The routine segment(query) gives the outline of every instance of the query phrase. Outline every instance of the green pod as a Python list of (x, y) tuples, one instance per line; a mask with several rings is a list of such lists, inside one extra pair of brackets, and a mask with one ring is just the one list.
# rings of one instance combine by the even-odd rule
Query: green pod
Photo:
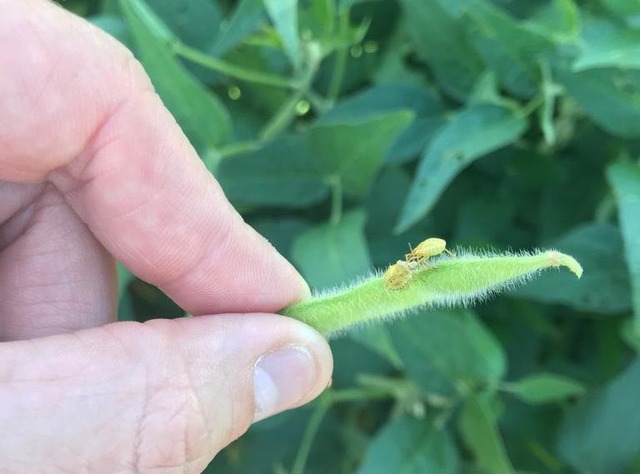
[(565, 266), (579, 278), (583, 273), (580, 264), (571, 256), (552, 250), (542, 252), (513, 254), (483, 254), (463, 253), (453, 256), (441, 256), (415, 268), (406, 286), (400, 289), (389, 289), (385, 285), (383, 276), (378, 272), (351, 286), (320, 294), (285, 308), (282, 313), (310, 325), (326, 336), (332, 336), (360, 323), (388, 319), (418, 308), (464, 305), (486, 297), (495, 292), (524, 282), (546, 268)]

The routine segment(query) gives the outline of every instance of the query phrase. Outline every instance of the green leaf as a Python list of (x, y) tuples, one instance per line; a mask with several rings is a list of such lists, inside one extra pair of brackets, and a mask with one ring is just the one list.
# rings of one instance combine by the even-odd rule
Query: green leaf
[(510, 383), (508, 385), (507, 391), (526, 403), (532, 405), (536, 405), (559, 401), (571, 397), (583, 395), (586, 390), (584, 385), (564, 376), (549, 374), (534, 374), (526, 377), (516, 382)]
[(452, 17), (459, 19), (464, 12), (466, 7), (468, 3), (468, 0), (437, 0), (439, 5)]
[(612, 185), (617, 202), (619, 214), (620, 225), (624, 242), (625, 255), (630, 277), (632, 299), (634, 311), (635, 331), (640, 333), (640, 168), (639, 164), (623, 163), (614, 163), (608, 167), (607, 174), (609, 181)]
[(446, 113), (441, 101), (433, 91), (426, 88), (408, 84), (383, 84), (368, 88), (359, 93), (342, 100), (323, 115), (316, 123), (321, 124), (334, 124), (355, 122), (376, 119), (387, 114), (400, 111), (410, 111), (418, 115), (430, 115), (435, 116)]
[(169, 43), (174, 40), (173, 35), (149, 7), (141, 0), (119, 0), (125, 18), (137, 43), (140, 59), (161, 97), (197, 150), (202, 154), (210, 154), (221, 145), (227, 142), (231, 129), (231, 123), (227, 111), (218, 99), (193, 78), (172, 54), (169, 48)]
[(569, 253), (579, 259), (585, 270), (584, 276), (579, 282), (569, 281), (560, 274), (549, 272), (529, 284), (514, 291), (515, 295), (550, 304), (564, 304), (578, 310), (612, 314), (628, 311), (631, 307), (631, 297), (628, 275), (625, 268), (622, 239), (618, 228), (608, 224), (588, 224), (576, 228), (556, 241), (552, 242), (553, 246), (561, 251)]
[(461, 112), (437, 132), (421, 161), (395, 231), (401, 232), (412, 226), (429, 212), (454, 177), (473, 161), (493, 151), (508, 145), (516, 140), (526, 129), (527, 121), (521, 114), (504, 107), (486, 104), (473, 106)]
[(152, 0), (147, 3), (167, 27), (184, 43), (202, 50), (208, 50), (212, 45), (218, 33), (222, 19), (220, 10), (216, 2), (197, 0)]
[(282, 135), (258, 150), (231, 156), (221, 161), (216, 176), (230, 201), (237, 206), (273, 206), (295, 208), (305, 207), (325, 199), (329, 190), (321, 171), (316, 167), (305, 135)]
[(574, 0), (552, 0), (543, 4), (525, 24), (530, 29), (535, 31), (540, 34), (557, 42), (573, 42), (578, 39), (581, 27), (580, 18), (580, 12)]
[(372, 81), (377, 84), (394, 84), (415, 85), (421, 87), (429, 85), (426, 80), (422, 71), (413, 67), (406, 61), (407, 49), (406, 40), (403, 35), (403, 31), (399, 30), (391, 39), (388, 43), (386, 48), (378, 53), (378, 66), (372, 76)]
[(136, 277), (128, 271), (122, 264), (118, 263), (117, 265), (118, 285), (118, 294), (123, 294), (126, 290), (128, 286)]
[(396, 137), (412, 120), (413, 114), (407, 110), (382, 114), (365, 119), (321, 119), (308, 130), (310, 145), (317, 157), (319, 163), (328, 175), (341, 178), (343, 188), (346, 194), (357, 197), (362, 197), (366, 195), (391, 144)]
[(137, 321), (136, 312), (134, 306), (134, 299), (132, 295), (126, 292), (120, 294), (118, 302), (118, 315), (117, 317), (118, 321)]
[(300, 69), (302, 58), (298, 33), (298, 12), (297, 8), (298, 4), (298, 0), (263, 0), (267, 11), (271, 20), (279, 34), (285, 50), (289, 58), (296, 69)]
[(346, 10), (352, 7), (352, 6), (355, 1), (356, 0), (337, 0), (338, 9), (341, 10)]
[(631, 318), (626, 320), (625, 320), (620, 330), (621, 337), (625, 342), (637, 352), (640, 353), (640, 331), (637, 327), (637, 324), (635, 318)]
[(589, 69), (607, 67), (618, 68), (640, 68), (640, 31), (604, 19), (585, 17), (582, 38), (582, 51), (572, 66), (573, 71), (581, 71)]
[(368, 376), (384, 376), (395, 369), (397, 370), (395, 363), (389, 363), (385, 356), (379, 358), (379, 351), (373, 352), (369, 345), (363, 345), (360, 341), (356, 340), (352, 337), (339, 338), (329, 342), (335, 360), (340, 362), (335, 364), (332, 376), (333, 382), (332, 386), (337, 390), (344, 388), (351, 388), (362, 385), (364, 374)]
[(478, 395), (473, 395), (466, 399), (459, 421), (459, 428), (465, 443), (472, 452), (483, 472), (494, 474), (509, 474), (515, 472), (507, 455), (505, 447), (497, 426), (497, 421), (489, 409), (487, 399)]
[(602, 128), (612, 134), (626, 138), (640, 136), (640, 83), (635, 76), (626, 71), (607, 69), (591, 70), (573, 73), (562, 67), (557, 67), (554, 72), (556, 80), (566, 89), (567, 94), (574, 98), (591, 118)]
[(346, 283), (367, 273), (371, 266), (369, 254), (364, 234), (365, 214), (360, 211), (354, 211), (343, 216), (338, 224), (323, 224), (310, 229), (298, 237), (293, 245), (292, 255), (293, 259), (312, 288), (322, 290)]
[(640, 15), (640, 0), (599, 0), (605, 6), (613, 13), (621, 17), (636, 15)]
[(299, 5), (300, 9), (298, 13), (300, 26), (300, 31), (312, 38), (319, 40), (322, 45), (326, 42), (335, 31), (336, 15), (336, 6), (334, 0), (318, 0)]
[(558, 437), (558, 450), (563, 459), (580, 472), (587, 472), (595, 474), (606, 474), (623, 472), (640, 452), (640, 412), (637, 407), (640, 390), (640, 360), (636, 359), (631, 365), (601, 390), (585, 398), (578, 405), (567, 412), (560, 429)]
[(403, 162), (416, 156), (431, 139), (436, 129), (444, 123), (445, 117), (445, 109), (440, 99), (432, 90), (414, 85), (406, 84), (384, 84), (369, 88), (358, 94), (342, 101), (323, 116), (323, 120), (329, 120), (335, 122), (372, 119), (387, 113), (409, 110), (415, 114), (415, 118), (407, 128), (396, 136), (389, 148), (387, 155), (387, 162)]
[[(158, 16), (161, 20), (176, 36), (181, 42), (198, 51), (209, 51), (217, 38), (222, 20), (222, 15), (217, 3), (210, 0), (146, 0), (149, 6)], [(183, 61), (184, 66), (197, 78), (206, 83), (215, 83), (219, 78), (218, 73), (191, 61)]]
[[(391, 226), (399, 215), (400, 208), (406, 197), (408, 189), (411, 183), (411, 175), (402, 167), (394, 167), (390, 166), (384, 168), (379, 175), (366, 200), (366, 205), (370, 215), (367, 225), (367, 230), (370, 241), (374, 241), (380, 238), (386, 239), (396, 237), (391, 234)], [(399, 237), (402, 241), (401, 246), (390, 255), (381, 261), (382, 266), (391, 261), (404, 250), (408, 250), (408, 242), (419, 241), (425, 235), (421, 233), (414, 239), (408, 241), (405, 235)]]
[(484, 194), (477, 194), (475, 199), (462, 203), (458, 211), (458, 217), (455, 229), (455, 240), (473, 244), (477, 242), (478, 244), (482, 243), (493, 242), (496, 235), (508, 228), (510, 223), (514, 216), (515, 210), (513, 201), (506, 199), (496, 199), (495, 193), (492, 192)]
[(470, 42), (495, 73), (504, 87), (517, 96), (530, 97), (536, 93), (538, 81), (538, 67), (534, 59), (540, 56), (554, 47), (553, 42), (541, 34), (527, 28), (497, 8), (483, 1), (468, 2), (466, 13), (463, 18), (469, 22), (473, 38)]
[[(369, 29), (370, 21), (366, 18), (356, 24), (352, 24), (348, 21), (349, 13), (337, 13), (337, 24), (333, 27), (334, 31), (329, 32), (328, 27), (324, 27), (325, 34), (314, 42), (313, 47), (318, 49), (323, 57), (339, 49), (348, 49), (353, 46), (360, 47)], [(359, 84), (360, 80), (365, 73), (369, 72), (360, 67), (361, 63), (347, 62), (345, 71), (342, 79), (345, 84)]]
[(498, 83), (496, 75), (491, 71), (487, 71), (480, 76), (474, 85), (466, 104), (468, 106), (482, 104), (491, 104), (508, 107), (517, 104), (502, 96), (500, 92), (500, 86)]
[(212, 49), (212, 53), (217, 56), (222, 56), (237, 45), (248, 36), (255, 32), (266, 20), (265, 8), (262, 0), (240, 0), (230, 18), (221, 24), (220, 32)]
[(369, 446), (363, 462), (357, 472), (359, 474), (387, 474), (391, 473), (412, 474), (434, 473), (443, 474), (454, 474), (459, 472), (459, 461), (455, 443), (447, 431), (436, 428), (431, 421), (404, 417), (389, 422), (377, 433)]
[(132, 297), (128, 291), (129, 284), (136, 278), (119, 262), (117, 264), (118, 286), (118, 321), (130, 321), (135, 320), (135, 311), (133, 305)]
[(88, 18), (91, 22), (93, 24), (108, 33), (129, 48), (132, 48), (132, 38), (127, 24), (119, 17), (111, 14), (101, 14), (103, 15), (98, 15)]
[(483, 70), (482, 61), (476, 53), (465, 36), (463, 25), (448, 13), (437, 0), (401, 0), (407, 29), (416, 51), (430, 66), (440, 86), (452, 96), (459, 99), (465, 99), (479, 76)]
[[(594, 220), (595, 209), (604, 203), (603, 199), (609, 199), (610, 211), (615, 212), (613, 199), (606, 197), (611, 193), (603, 177), (603, 146), (608, 146), (608, 142), (598, 130), (593, 130), (591, 123), (588, 130), (578, 141), (580, 147), (573, 152), (543, 156), (529, 154), (532, 152), (522, 149), (517, 151), (513, 159), (514, 164), (522, 178), (536, 180), (539, 184), (540, 200), (534, 198), (538, 204), (532, 202), (527, 209), (527, 220), (535, 225), (540, 244), (545, 246), (556, 245), (555, 241), (574, 229)], [(562, 122), (558, 120), (558, 140), (563, 141)], [(561, 107), (570, 102), (565, 99), (558, 105)], [(610, 220), (603, 216), (599, 221)], [(510, 192), (518, 192), (517, 187)]]
[(281, 217), (273, 218), (263, 217), (256, 220), (252, 220), (248, 222), (254, 229), (269, 241), (276, 249), (280, 253), (285, 257), (289, 257), (292, 249), (293, 243), (298, 236), (310, 227), (309, 221), (300, 218), (292, 217), (285, 218)]
[(371, 325), (363, 327), (358, 330), (354, 331), (350, 334), (351, 338), (364, 346), (377, 353), (391, 363), (393, 367), (398, 368), (402, 367), (402, 362), (394, 345), (387, 327), (379, 325)]
[(408, 375), (426, 392), (448, 397), (455, 397), (468, 392), (470, 388), (487, 385), (497, 385), (504, 375), (506, 368), (505, 356), (498, 342), (473, 313), (465, 310), (440, 310), (422, 314), (397, 322), (390, 327), (391, 336)]

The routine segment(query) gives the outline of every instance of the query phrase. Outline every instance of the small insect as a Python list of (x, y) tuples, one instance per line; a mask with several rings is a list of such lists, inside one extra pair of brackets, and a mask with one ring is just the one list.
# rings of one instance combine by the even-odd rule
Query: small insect
[(411, 250), (411, 252), (405, 255), (406, 263), (414, 265), (418, 265), (424, 262), (433, 256), (439, 255), (445, 252), (452, 255), (450, 251), (446, 249), (446, 242), (444, 239), (436, 238), (428, 238), (420, 243), (417, 247)]
[(409, 263), (399, 259), (395, 264), (389, 266), (384, 275), (384, 282), (386, 287), (392, 290), (396, 290), (404, 288), (412, 277), (412, 269)]

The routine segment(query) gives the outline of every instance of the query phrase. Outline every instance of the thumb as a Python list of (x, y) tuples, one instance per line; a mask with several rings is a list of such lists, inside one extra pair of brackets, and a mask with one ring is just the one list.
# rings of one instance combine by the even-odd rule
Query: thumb
[(0, 344), (0, 415), (5, 433), (12, 433), (0, 442), (0, 472), (81, 471), (92, 465), (92, 472), (145, 472), (149, 470), (175, 468), (181, 472), (201, 472), (217, 452), (243, 433), (252, 422), (307, 402), (320, 393), (328, 385), (332, 364), (329, 347), (317, 332), (298, 322), (278, 315), (250, 314), (205, 316), (173, 320), (154, 320), (144, 324), (123, 322), (64, 335)]

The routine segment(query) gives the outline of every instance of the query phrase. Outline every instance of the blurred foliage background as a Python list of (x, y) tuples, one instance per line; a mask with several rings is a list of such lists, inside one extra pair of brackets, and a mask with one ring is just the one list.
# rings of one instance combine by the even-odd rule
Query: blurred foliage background
[[(90, 0), (67, 0), (63, 5), (111, 33), (137, 54), (162, 98), (240, 213), (298, 267), (315, 290), (333, 287), (395, 261), (426, 236), (440, 236), (455, 246), (501, 249), (557, 248), (578, 258), (586, 271), (580, 282), (563, 272), (551, 272), (522, 288), (470, 309), (451, 309), (414, 315), (384, 327), (371, 327), (332, 342), (335, 358), (334, 384), (317, 402), (258, 424), (214, 460), (208, 471), (219, 473), (573, 473), (640, 473), (640, 162), (640, 2), (636, 0)], [(154, 288), (121, 270), (121, 319), (182, 315), (181, 310)]]

